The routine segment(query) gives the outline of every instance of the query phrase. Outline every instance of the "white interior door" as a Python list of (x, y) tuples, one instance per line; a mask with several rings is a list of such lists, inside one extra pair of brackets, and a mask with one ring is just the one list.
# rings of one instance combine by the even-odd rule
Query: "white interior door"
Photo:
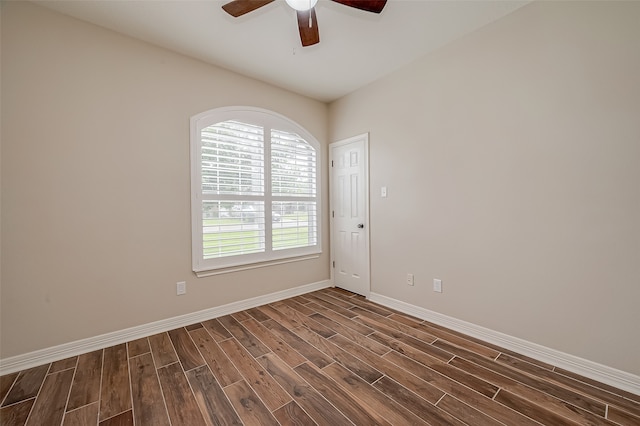
[(370, 288), (369, 239), (368, 222), (369, 214), (368, 149), (368, 133), (330, 144), (330, 163), (331, 235), (333, 278), (335, 286), (369, 297)]

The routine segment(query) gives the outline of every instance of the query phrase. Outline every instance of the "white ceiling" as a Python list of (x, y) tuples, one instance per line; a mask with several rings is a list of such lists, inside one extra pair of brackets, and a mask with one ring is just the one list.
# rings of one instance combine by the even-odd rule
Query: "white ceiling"
[(35, 2), (45, 7), (201, 60), (325, 102), (332, 101), (373, 81), (456, 39), (500, 18), (526, 4), (530, 0), (469, 0), (390, 0), (380, 15), (358, 10), (327, 0), (320, 0), (316, 8), (321, 43), (310, 47), (301, 48), (295, 12), (282, 0), (278, 0), (239, 18), (233, 18), (220, 8), (227, 0), (206, 0), (67, 1), (49, 0)]

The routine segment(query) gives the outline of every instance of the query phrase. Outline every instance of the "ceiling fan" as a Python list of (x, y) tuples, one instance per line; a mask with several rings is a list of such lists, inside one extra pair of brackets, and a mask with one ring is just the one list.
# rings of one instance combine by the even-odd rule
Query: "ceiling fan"
[[(291, 7), (296, 10), (300, 37), (303, 48), (319, 43), (319, 32), (315, 10), (315, 6), (318, 0), (286, 0), (286, 3)], [(221, 8), (234, 17), (238, 17), (257, 9), (270, 3), (276, 0), (234, 0), (223, 5)], [(337, 3), (374, 13), (380, 13), (385, 6), (387, 0), (331, 0)]]

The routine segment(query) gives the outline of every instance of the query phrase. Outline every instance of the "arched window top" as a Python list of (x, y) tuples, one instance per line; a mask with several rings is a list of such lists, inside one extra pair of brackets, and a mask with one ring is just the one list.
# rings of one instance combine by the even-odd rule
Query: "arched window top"
[(204, 127), (218, 122), (232, 120), (247, 121), (272, 126), (283, 131), (288, 131), (296, 134), (316, 150), (320, 150), (320, 144), (309, 132), (296, 122), (281, 114), (265, 109), (247, 106), (232, 106), (228, 107), (221, 107), (206, 111), (196, 115), (191, 118), (192, 128), (195, 120), (199, 126)]

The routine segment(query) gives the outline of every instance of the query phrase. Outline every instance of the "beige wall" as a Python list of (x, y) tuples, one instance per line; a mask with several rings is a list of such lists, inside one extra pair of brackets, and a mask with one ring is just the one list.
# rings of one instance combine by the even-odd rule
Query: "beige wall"
[[(535, 2), (407, 67), (330, 105), (330, 141), (370, 131), (372, 291), (635, 374), (640, 372), (640, 207), (640, 2)], [(431, 292), (432, 278), (443, 279), (443, 294)], [(415, 287), (408, 287), (403, 279), (407, 273), (415, 273)], [(388, 198), (380, 198), (380, 186), (388, 186)]]
[[(310, 131), (326, 149), (328, 109), (326, 105), (28, 4), (2, 2), (2, 213), (1, 354), (2, 358), (201, 310), (302, 285), (329, 279), (327, 225), (325, 219), (325, 253), (320, 259), (207, 278), (197, 279), (191, 271), (189, 137), (189, 116), (220, 106), (247, 105), (269, 109), (289, 117)], [(188, 295), (175, 296), (176, 281), (187, 280)]]

